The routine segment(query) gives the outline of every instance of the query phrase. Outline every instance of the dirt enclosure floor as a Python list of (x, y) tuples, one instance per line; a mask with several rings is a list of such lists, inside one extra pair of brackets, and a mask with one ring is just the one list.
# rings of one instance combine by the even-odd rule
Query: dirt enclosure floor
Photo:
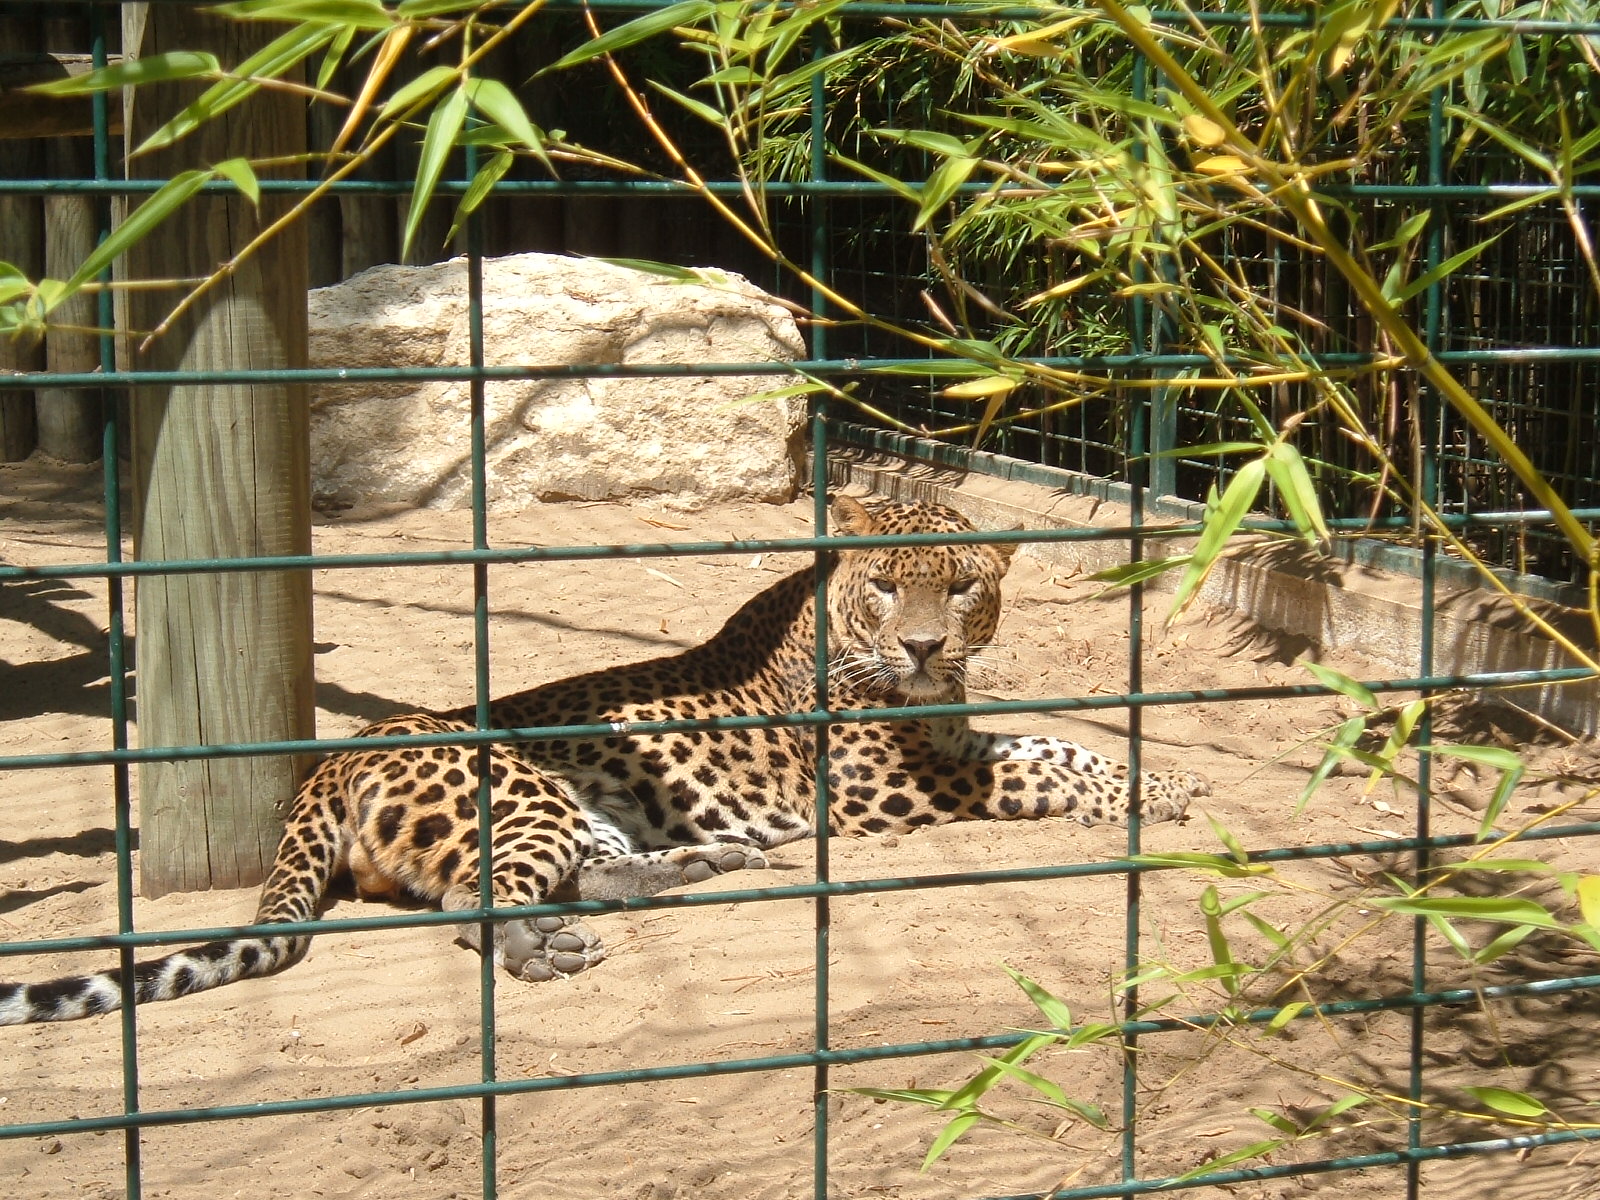
[[(142, 1009), (138, 1017), (139, 1106), (174, 1110), (472, 1082), (480, 1077), (478, 961), (439, 928), (319, 936), (305, 961), (280, 975)], [(803, 900), (601, 915), (594, 923), (612, 957), (575, 979), (497, 987), (497, 1071), (510, 1080), (802, 1052), (813, 1046), (813, 906)], [(1112, 876), (838, 898), (832, 903), (831, 1044), (842, 1049), (977, 1036), (1037, 1025), (1040, 1017), (1000, 968), (1006, 962), (1059, 994), (1080, 1020), (1110, 1020), (1123, 945), (1125, 880)], [(500, 1195), (543, 1200), (795, 1200), (812, 1194), (812, 1071), (803, 1069), (507, 1097), (498, 1106)], [(465, 1100), (150, 1128), (141, 1142), (146, 1197), (478, 1197), (478, 1103)], [(1139, 1172), (1173, 1174), (1273, 1135), (1250, 1108), (1305, 1115), (1358, 1087), (1404, 1096), (1410, 1015), (1397, 1012), (1291, 1024), (1279, 1038), (1180, 1031), (1146, 1037), (1140, 1049)], [(493, 680), (497, 692), (691, 646), (799, 560), (745, 555), (496, 567), (491, 571)], [(1147, 828), (1149, 851), (1220, 850), (1208, 814), (1249, 848), (1362, 841), (1411, 830), (1412, 795), (1341, 771), (1299, 815), (1294, 802), (1320, 752), (1310, 742), (1353, 710), (1340, 699), (1185, 705), (1144, 714), (1147, 764), (1206, 772), (1215, 790), (1188, 822)], [(341, 736), (394, 711), (459, 704), (472, 694), (471, 571), (453, 566), (323, 571), (315, 575), (319, 733)], [(1117, 1179), (1119, 1137), (1036, 1102), (1014, 1080), (991, 1093), (986, 1107), (1031, 1130), (975, 1129), (926, 1172), (917, 1170), (941, 1117), (839, 1090), (830, 1100), (830, 1197), (948, 1198), (1011, 1195)], [(1424, 1059), (1430, 1142), (1506, 1137), (1519, 1127), (1462, 1116), (1478, 1106), (1461, 1086), (1491, 1084), (1532, 1092), (1575, 1122), (1600, 1117), (1600, 994), (1579, 992), (1428, 1010)], [(12, 770), (0, 785), (0, 941), (78, 935), (115, 929), (110, 770)], [(103, 582), (35, 580), (0, 585), (0, 755), (109, 747)], [(1409, 989), (1410, 925), (1362, 902), (1402, 860), (1351, 854), (1215, 884), (1224, 902), (1266, 891), (1249, 909), (1282, 930), (1319, 922), (1294, 957), (1315, 967), (1282, 1001), (1400, 995)], [(1125, 691), (1128, 600), (1024, 553), (1012, 569), (999, 651), (977, 691), (1006, 699)], [(952, 825), (894, 839), (834, 841), (830, 857), (836, 879), (888, 877), (1110, 859), (1125, 851), (1124, 830), (1049, 821)], [(121, 1112), (119, 1020), (0, 1030), (0, 1125)], [(810, 501), (785, 507), (725, 506), (690, 515), (619, 505), (562, 505), (490, 521), (494, 545), (620, 543), (804, 535)], [(1200, 610), (1166, 632), (1153, 599), (1144, 680), (1151, 691), (1306, 682), (1287, 649), (1237, 615)], [(54, 565), (100, 559), (96, 473), (30, 464), (0, 467), (0, 562)], [(1506, 811), (1507, 828), (1578, 799), (1562, 822), (1600, 818), (1577, 776), (1594, 775), (1593, 747), (1552, 737), (1508, 711), (1471, 702), (1443, 713), (1444, 735), (1527, 747), (1533, 769)], [(1424, 1165), (1423, 1194), (1460, 1200), (1600, 1197), (1600, 1146), (1570, 1145)], [(122, 1136), (114, 1132), (0, 1140), (0, 1194), (20, 1200), (122, 1196)], [(1208, 880), (1178, 870), (1145, 876), (1142, 956), (1181, 970), (1213, 961), (1198, 901)], [(466, 513), (324, 516), (315, 533), (318, 553), (436, 550), (469, 544)], [(1467, 986), (1596, 973), (1596, 956), (1566, 939), (1534, 935), (1488, 967), (1470, 969), (1439, 937), (1430, 940), (1430, 984)], [(1398, 1104), (1379, 1100), (1344, 1114), (1335, 1135), (1275, 1150), (1274, 1164), (1403, 1146)], [(1031, 1065), (1074, 1097), (1120, 1115), (1120, 1060), (1110, 1047), (1042, 1053)], [(1404, 1196), (1403, 1172), (1380, 1168), (1184, 1193), (1251, 1198)], [(981, 1065), (970, 1053), (834, 1068), (833, 1087), (954, 1087)], [(138, 929), (237, 925), (254, 912), (253, 890), (140, 900)], [(984, 727), (1060, 734), (1121, 755), (1126, 713), (980, 721)], [(1436, 832), (1471, 832), (1494, 782), (1442, 764)], [(0, 959), (0, 977), (33, 980), (112, 965), (104, 952)], [(1219, 984), (1155, 980), (1140, 993), (1175, 1017), (1216, 1008)], [(814, 847), (804, 842), (775, 852), (774, 872), (700, 884), (696, 891), (808, 880)], [(1507, 852), (1593, 872), (1594, 841), (1548, 841)], [(1521, 874), (1482, 876), (1482, 887), (1566, 904), (1553, 880)], [(1271, 944), (1237, 912), (1223, 918), (1239, 961), (1263, 962)], [(1245, 1006), (1267, 1002), (1290, 968), (1249, 982)], [(1357, 676), (1388, 673), (1345, 658), (1330, 664)], [(341, 898), (330, 915), (361, 915), (374, 907)]]

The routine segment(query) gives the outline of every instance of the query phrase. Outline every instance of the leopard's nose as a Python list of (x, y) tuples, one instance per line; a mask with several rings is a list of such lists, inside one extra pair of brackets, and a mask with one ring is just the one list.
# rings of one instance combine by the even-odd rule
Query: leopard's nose
[(917, 667), (922, 668), (936, 654), (942, 650), (946, 644), (947, 638), (918, 637), (920, 638), (901, 638), (901, 644)]

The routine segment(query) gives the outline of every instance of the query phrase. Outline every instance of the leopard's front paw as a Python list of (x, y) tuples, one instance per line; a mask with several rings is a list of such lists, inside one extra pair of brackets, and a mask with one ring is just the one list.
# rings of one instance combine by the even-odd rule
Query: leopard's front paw
[(1204, 776), (1186, 770), (1143, 773), (1141, 777), (1140, 800), (1141, 819), (1148, 824), (1183, 819), (1190, 801), (1212, 794), (1209, 782)]

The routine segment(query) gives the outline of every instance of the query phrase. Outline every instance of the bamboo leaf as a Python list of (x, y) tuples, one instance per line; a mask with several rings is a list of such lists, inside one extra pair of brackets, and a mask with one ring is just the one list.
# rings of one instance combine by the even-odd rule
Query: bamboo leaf
[(919, 209), (912, 226), (913, 233), (922, 229), (941, 207), (957, 193), (978, 165), (979, 160), (971, 157), (961, 156), (949, 158), (933, 171), (918, 191)]
[(551, 164), (546, 152), (543, 136), (528, 118), (521, 104), (509, 88), (498, 80), (486, 78), (473, 78), (466, 81), (465, 86), (471, 104), (488, 119), (502, 126), (521, 142), (548, 168)]
[(709, 124), (720, 127), (726, 124), (727, 116), (720, 110), (710, 105), (679, 92), (655, 80), (648, 80), (649, 84), (653, 89), (672, 100), (691, 113)]
[(949, 386), (941, 390), (940, 394), (953, 399), (971, 400), (1003, 397), (1018, 387), (1022, 381), (1003, 375), (991, 375)]
[(1484, 250), (1500, 239), (1501, 233), (1496, 235), (1464, 250), (1441, 262), (1414, 280), (1400, 288), (1393, 297), (1393, 303), (1400, 304), (1449, 276), (1482, 254)]
[(243, 2), (218, 5), (212, 11), (239, 19), (261, 19), (277, 21), (291, 21), (350, 27), (371, 30), (387, 29), (395, 22), (379, 0), (243, 0)]
[(431, 68), (398, 89), (384, 104), (383, 111), (391, 117), (400, 117), (415, 104), (430, 97), (456, 81), (460, 75), (455, 68), (440, 65)]
[(946, 1106), (951, 1093), (943, 1090), (929, 1089), (883, 1089), (862, 1087), (858, 1088), (844, 1089), (850, 1092), (883, 1101), (910, 1103), (929, 1107), (940, 1108)]
[(204, 124), (241, 103), (260, 89), (263, 80), (277, 78), (338, 36), (339, 29), (324, 26), (306, 25), (289, 30), (236, 66), (233, 70), (149, 135), (134, 151), (135, 156), (173, 144)]
[(542, 69), (538, 74), (566, 69), (633, 45), (679, 26), (693, 24), (715, 13), (717, 6), (712, 0), (680, 0), (680, 2), (646, 14), (610, 30), (578, 47), (553, 64)]
[(1310, 1005), (1305, 1001), (1296, 1001), (1283, 1005), (1280, 1009), (1268, 1023), (1266, 1029), (1269, 1034), (1277, 1034)]
[(1219, 499), (1204, 518), (1204, 528), (1196, 544), (1191, 559), (1177, 587), (1168, 620), (1172, 620), (1187, 607), (1255, 502), (1265, 475), (1266, 467), (1264, 459), (1257, 459), (1242, 465), (1230, 481)]
[(30, 86), (25, 91), (52, 96), (66, 96), (88, 94), (131, 86), (218, 75), (221, 71), (220, 62), (214, 55), (204, 52), (172, 51), (145, 57), (130, 59), (93, 70), (83, 75)]
[[(1350, 717), (1340, 725), (1318, 765), (1310, 776), (1297, 801), (1294, 814), (1298, 815), (1327, 778), (1338, 763), (1346, 759), (1348, 751), (1365, 731), (1367, 717)], [(1308, 668), (1314, 665), (1307, 663)]]
[(925, 1171), (962, 1135), (982, 1118), (982, 1114), (968, 1111), (957, 1116), (947, 1123), (933, 1141), (920, 1168)]
[(447, 235), (447, 241), (454, 238), (470, 215), (478, 209), (513, 163), (515, 157), (508, 151), (502, 150), (480, 166), (458, 204), (452, 225)]
[(1234, 1164), (1263, 1156), (1281, 1147), (1286, 1143), (1286, 1139), (1279, 1138), (1256, 1142), (1208, 1161), (1204, 1164), (1176, 1177), (1172, 1182), (1182, 1183)]
[(410, 202), (402, 248), (402, 258), (409, 253), (429, 202), (464, 122), (468, 106), (468, 98), (465, 89), (457, 88), (436, 107), (428, 122), (422, 144), (417, 173)]
[(1326, 545), (1330, 535), (1322, 513), (1316, 487), (1297, 448), (1288, 442), (1279, 441), (1273, 444), (1266, 457), (1267, 468), (1285, 508), (1306, 542), (1313, 546)]
[(20, 296), (26, 295), (32, 291), (32, 285), (24, 272), (9, 262), (0, 262), (0, 304), (6, 304)]
[(254, 205), (260, 206), (260, 184), (249, 160), (241, 157), (226, 160), (217, 164), (214, 168), (215, 173), (230, 181)]
[(1006, 964), (1001, 964), (1003, 969), (1010, 977), (1028, 996), (1030, 1000), (1054, 1027), (1064, 1032), (1070, 1032), (1073, 1023), (1069, 1006), (1040, 985)]
[(1363, 684), (1340, 672), (1320, 664), (1302, 660), (1301, 665), (1323, 685), (1355, 701), (1375, 713), (1381, 711), (1381, 707), (1374, 693)]
[(1467, 1086), (1462, 1089), (1471, 1095), (1486, 1107), (1494, 1111), (1513, 1116), (1529, 1118), (1542, 1116), (1550, 1111), (1546, 1105), (1527, 1093), (1491, 1086)]
[(1154, 578), (1169, 571), (1186, 566), (1192, 561), (1192, 555), (1179, 555), (1158, 559), (1144, 560), (1101, 570), (1092, 574), (1088, 578), (1109, 583), (1113, 587), (1125, 587)]
[(1478, 951), (1469, 957), (1475, 965), (1483, 966), (1493, 962), (1514, 948), (1534, 930), (1533, 926), (1523, 925), (1514, 927), (1500, 934)]
[(1525, 924), (1539, 928), (1562, 928), (1561, 924), (1542, 906), (1531, 900), (1513, 897), (1378, 897), (1371, 901), (1373, 906), (1401, 914), (1429, 917), (1437, 914), (1458, 919), (1481, 920), (1511, 924)]
[(1583, 922), (1600, 932), (1600, 876), (1586, 876), (1577, 882), (1574, 889), (1578, 900)]

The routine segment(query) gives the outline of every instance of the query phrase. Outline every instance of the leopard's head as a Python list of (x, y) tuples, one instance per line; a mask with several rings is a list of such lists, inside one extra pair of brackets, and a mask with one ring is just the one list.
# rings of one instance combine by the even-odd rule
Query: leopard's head
[[(1000, 614), (1000, 586), (1014, 548), (1009, 545), (957, 545), (866, 549), (841, 552), (828, 585), (829, 643), (832, 677), (843, 687), (883, 698), (897, 697), (913, 703), (959, 702), (964, 698), (966, 673), (973, 655), (993, 641)], [(927, 503), (876, 503), (869, 508), (849, 497), (838, 497), (831, 508), (836, 533), (855, 536), (973, 531), (973, 526), (954, 509)]]

